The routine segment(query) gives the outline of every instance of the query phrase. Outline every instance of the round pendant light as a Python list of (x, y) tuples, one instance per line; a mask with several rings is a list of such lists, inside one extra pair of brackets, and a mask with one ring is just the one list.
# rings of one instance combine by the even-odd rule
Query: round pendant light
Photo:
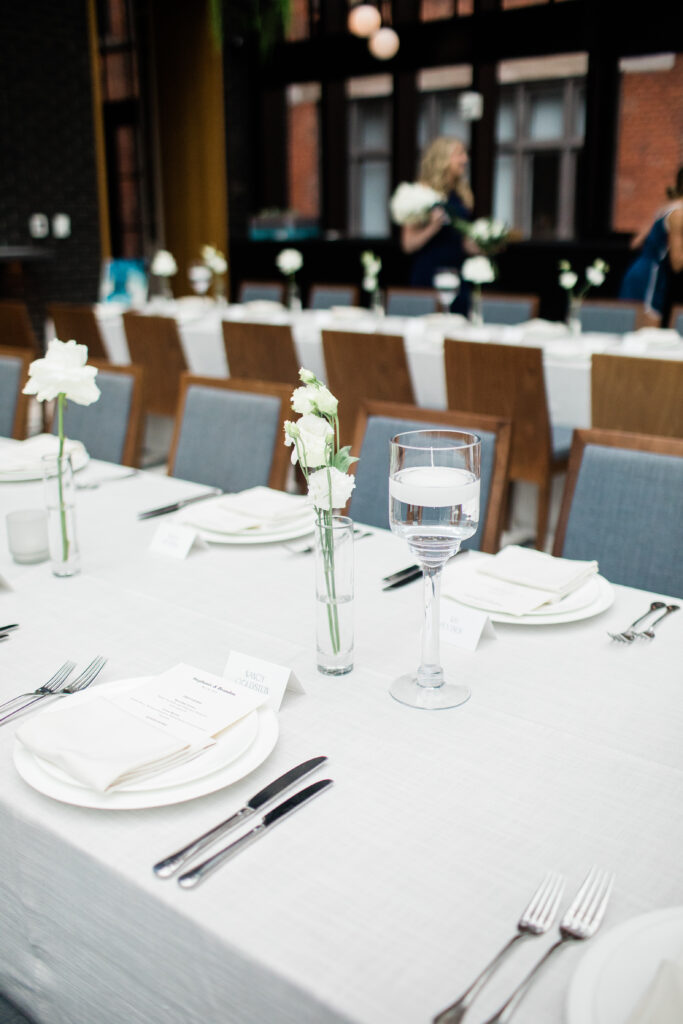
[(400, 44), (399, 36), (391, 27), (383, 27), (374, 33), (371, 37), (368, 44), (369, 49), (373, 56), (381, 60), (387, 60), (393, 58), (398, 51)]
[(361, 3), (350, 10), (347, 23), (349, 31), (356, 36), (363, 38), (367, 38), (373, 35), (380, 28), (381, 22), (381, 18), (379, 10), (371, 4), (367, 3)]

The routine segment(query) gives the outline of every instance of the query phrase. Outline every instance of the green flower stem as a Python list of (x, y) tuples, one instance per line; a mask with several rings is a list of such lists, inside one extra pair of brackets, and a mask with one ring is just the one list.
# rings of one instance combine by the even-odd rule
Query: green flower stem
[(62, 559), (65, 564), (68, 560), (70, 543), (68, 536), (66, 520), (66, 509), (64, 500), (63, 485), (62, 462), (64, 450), (64, 436), (63, 413), (66, 400), (66, 396), (64, 392), (60, 392), (57, 401), (59, 446), (57, 467), (60, 520), (62, 540)]
[(317, 509), (318, 519), (317, 525), (319, 532), (326, 591), (328, 596), (327, 611), (330, 638), (333, 654), (338, 654), (341, 648), (341, 643), (338, 610), (336, 599), (336, 586), (334, 556), (334, 531), (332, 521), (332, 512), (328, 510)]

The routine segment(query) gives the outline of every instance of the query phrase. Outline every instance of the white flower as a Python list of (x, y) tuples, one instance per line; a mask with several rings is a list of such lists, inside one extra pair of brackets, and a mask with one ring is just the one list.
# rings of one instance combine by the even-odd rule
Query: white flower
[(573, 289), (577, 282), (578, 278), (577, 274), (570, 270), (562, 270), (559, 276), (559, 283), (562, 288), (568, 290)]
[(201, 249), (201, 257), (206, 266), (216, 275), (221, 275), (226, 273), (228, 264), (223, 253), (215, 247), (210, 245), (204, 245)]
[(337, 415), (338, 400), (328, 389), (314, 378), (315, 382), (296, 389), (293, 393), (291, 402), (293, 410), (303, 415), (311, 413), (317, 413), (323, 416), (333, 416)]
[(593, 267), (600, 271), (602, 271), (606, 274), (608, 272), (609, 268), (608, 264), (600, 258), (596, 258), (593, 263)]
[(302, 415), (311, 414), (314, 410), (314, 403), (312, 397), (314, 391), (314, 387), (308, 385), (294, 390), (291, 400), (292, 409), (296, 412)]
[[(355, 486), (355, 481), (353, 477), (333, 467), (320, 469), (310, 475), (308, 482), (309, 486), (308, 493), (313, 504), (316, 508), (330, 511), (344, 507), (348, 501)], [(331, 504), (330, 501), (330, 485), (331, 489)]]
[(276, 259), (276, 264), (281, 273), (287, 276), (295, 274), (303, 265), (303, 258), (301, 252), (292, 248), (281, 250)]
[(423, 184), (403, 182), (396, 189), (390, 200), (390, 210), (392, 218), (396, 224), (417, 224), (425, 222), (431, 209), (444, 199), (443, 195)]
[(73, 340), (63, 342), (55, 338), (49, 342), (46, 356), (32, 362), (29, 367), (29, 379), (23, 390), (25, 394), (37, 396), (38, 401), (50, 401), (62, 393), (70, 400), (80, 405), (88, 405), (99, 399), (100, 391), (95, 383), (96, 367), (86, 365), (88, 354), (87, 346), (78, 344)]
[(483, 241), (488, 241), (491, 236), (491, 226), (489, 220), (486, 218), (479, 218), (472, 223), (470, 231), (471, 236), (475, 239), (479, 239)]
[(476, 285), (493, 282), (495, 278), (494, 270), (490, 260), (484, 256), (473, 256), (465, 260), (461, 269), (461, 274), (464, 279)]
[(337, 415), (338, 405), (338, 400), (324, 385), (320, 385), (315, 390), (313, 398), (314, 405), (317, 411), (322, 415), (333, 416)]
[[(326, 465), (330, 446), (334, 438), (334, 432), (327, 420), (314, 414), (308, 414), (301, 417), (294, 425), (297, 431), (296, 436), (299, 447), (302, 451), (306, 468), (313, 469)], [(292, 457), (292, 462), (296, 463), (298, 455), (296, 445)]]
[(311, 384), (317, 382), (317, 378), (315, 374), (311, 371), (305, 368), (301, 367), (299, 370), (299, 377), (301, 381), (305, 384)]
[(178, 269), (176, 261), (172, 254), (166, 250), (162, 249), (157, 251), (152, 261), (151, 268), (151, 273), (158, 276), (167, 277), (173, 276), (177, 273)]
[(595, 264), (591, 266), (587, 267), (585, 272), (587, 280), (592, 287), (599, 287), (605, 281), (605, 272)]
[(382, 260), (370, 251), (364, 251), (361, 255), (360, 259), (363, 266), (366, 277), (376, 278), (382, 267)]

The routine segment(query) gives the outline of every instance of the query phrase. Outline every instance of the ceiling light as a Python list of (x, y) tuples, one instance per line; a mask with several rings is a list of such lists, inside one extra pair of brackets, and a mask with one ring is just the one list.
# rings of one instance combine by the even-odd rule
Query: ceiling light
[(391, 28), (387, 27), (383, 27), (373, 34), (370, 39), (368, 45), (369, 49), (373, 56), (381, 60), (387, 60), (392, 58), (398, 51), (400, 44), (399, 35)]
[(366, 38), (371, 36), (380, 28), (381, 22), (381, 18), (379, 10), (371, 4), (367, 3), (361, 3), (350, 10), (347, 23), (350, 32), (359, 37)]

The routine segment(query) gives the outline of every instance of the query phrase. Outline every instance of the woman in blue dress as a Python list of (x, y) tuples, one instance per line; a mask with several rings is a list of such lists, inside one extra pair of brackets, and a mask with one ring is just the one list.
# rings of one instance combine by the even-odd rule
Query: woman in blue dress
[[(433, 276), (440, 270), (453, 268), (459, 271), (468, 252), (462, 233), (451, 226), (451, 219), (472, 220), (473, 197), (466, 175), (469, 158), (465, 145), (457, 138), (439, 137), (430, 144), (423, 155), (420, 166), (419, 181), (444, 195), (444, 204), (433, 208), (425, 225), (407, 224), (402, 225), (401, 245), (404, 252), (414, 255), (409, 284), (416, 287), (433, 287)], [(467, 314), (469, 307), (469, 288), (466, 282), (461, 282), (459, 293), (451, 307), (452, 312)]]
[(667, 190), (672, 201), (657, 214), (654, 222), (648, 231), (640, 233), (631, 243), (633, 248), (642, 247), (638, 256), (625, 273), (618, 298), (644, 302), (646, 313), (653, 323), (660, 324), (663, 316), (667, 310), (672, 273), (676, 273), (683, 269), (683, 167), (678, 173), (675, 187)]

